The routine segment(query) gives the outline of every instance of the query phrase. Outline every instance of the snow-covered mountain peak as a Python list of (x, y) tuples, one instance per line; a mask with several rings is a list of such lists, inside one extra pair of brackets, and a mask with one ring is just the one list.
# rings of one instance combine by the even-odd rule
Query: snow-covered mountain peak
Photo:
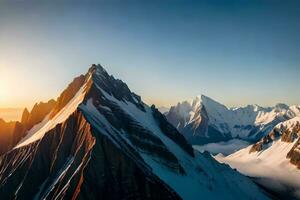
[(92, 64), (88, 71), (88, 73), (93, 74), (98, 74), (98, 75), (102, 73), (103, 73), (108, 75), (107, 71), (99, 64)]
[[(171, 108), (167, 114), (166, 112), (167, 119), (185, 135), (192, 144), (203, 143), (207, 138), (207, 142), (225, 141), (231, 138), (240, 138), (252, 142), (257, 141), (268, 133), (279, 123), (300, 115), (300, 111), (299, 106), (289, 106), (285, 104), (278, 104), (273, 107), (263, 107), (256, 104), (235, 108), (228, 108), (220, 103), (204, 95), (200, 95), (190, 102), (186, 101), (177, 104), (177, 106)], [(199, 138), (194, 140), (195, 137)]]
[(207, 199), (255, 199), (269, 199), (249, 179), (232, 170), (227, 166), (218, 164), (209, 154), (202, 154), (194, 151), (192, 147), (186, 140), (166, 119), (154, 106), (150, 107), (142, 102), (141, 98), (131, 92), (125, 83), (109, 75), (100, 67), (92, 66), (87, 75), (77, 77), (58, 98), (53, 117), (47, 116), (44, 121), (32, 128), (24, 141), (7, 154), (0, 158), (0, 196), (4, 199), (94, 199), (101, 197), (105, 199), (161, 199), (165, 200), (192, 199), (203, 197)]
[(177, 107), (179, 108), (180, 106), (181, 111), (186, 112), (195, 111), (200, 106), (204, 106), (208, 108), (214, 108), (224, 110), (224, 109), (227, 110), (227, 107), (223, 105), (209, 97), (202, 94), (203, 95), (198, 95), (193, 99), (189, 101), (184, 101), (177, 103)]

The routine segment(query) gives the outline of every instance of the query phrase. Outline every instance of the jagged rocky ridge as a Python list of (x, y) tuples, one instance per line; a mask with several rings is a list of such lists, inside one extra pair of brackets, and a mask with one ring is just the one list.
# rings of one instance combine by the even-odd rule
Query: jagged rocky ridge
[(64, 91), (51, 111), (45, 116), (43, 120), (32, 127), (27, 134), (11, 151), (0, 157), (0, 196), (4, 199), (193, 199), (202, 197), (206, 199), (241, 199), (268, 199), (251, 181), (224, 165), (219, 164), (207, 153), (201, 154), (194, 151), (184, 138), (166, 119), (154, 106), (150, 107), (143, 103), (140, 97), (130, 91), (126, 84), (110, 75), (99, 65), (93, 65), (85, 76), (80, 76)]
[(300, 155), (300, 118), (298, 116), (277, 125), (269, 134), (264, 137), (257, 143), (225, 157), (221, 155), (217, 155), (216, 157), (220, 162), (229, 164), (232, 167), (237, 169), (244, 174), (251, 177), (255, 177), (257, 182), (265, 187), (278, 194), (281, 198), (288, 199), (286, 198), (300, 199)]
[(175, 126), (185, 137), (189, 142), (195, 145), (200, 145), (215, 142), (227, 141), (234, 138), (241, 139), (252, 143), (256, 142), (266, 135), (279, 123), (291, 119), (296, 116), (300, 116), (300, 106), (292, 106), (290, 107), (284, 104), (277, 104), (275, 107), (265, 108), (255, 105), (251, 105), (239, 108), (229, 108), (203, 95), (198, 97), (197, 97), (191, 102), (185, 101), (174, 106), (165, 114), (169, 122)]
[(21, 121), (17, 121), (5, 122), (4, 120), (0, 119), (0, 155), (1, 155), (9, 151), (26, 135), (28, 130), (29, 130), (35, 125), (41, 122), (50, 112), (54, 107), (56, 103), (56, 101), (52, 100), (47, 101), (49, 102), (43, 103), (45, 102), (36, 103), (33, 107), (31, 111), (29, 112), (27, 108), (25, 108), (22, 114)]
[(263, 137), (260, 141), (253, 145), (252, 146), (249, 152), (250, 153), (260, 152), (263, 151), (272, 146), (272, 143), (277, 142), (275, 141), (279, 140), (286, 143), (293, 143), (294, 145), (288, 153), (286, 158), (290, 159), (290, 162), (295, 165), (300, 169), (300, 150), (299, 152), (300, 146), (300, 119), (299, 117), (295, 117), (295, 118), (284, 123), (281, 123), (274, 128), (267, 136)]
[(2, 119), (0, 119), (0, 156), (11, 150), (27, 133), (27, 131), (33, 127), (36, 124), (42, 121), (45, 117), (52, 109), (55, 103), (54, 99), (49, 101), (45, 103), (43, 102), (37, 103), (35, 104), (30, 112), (29, 112), (27, 108), (24, 109), (22, 114), (21, 121), (14, 121), (6, 122)]

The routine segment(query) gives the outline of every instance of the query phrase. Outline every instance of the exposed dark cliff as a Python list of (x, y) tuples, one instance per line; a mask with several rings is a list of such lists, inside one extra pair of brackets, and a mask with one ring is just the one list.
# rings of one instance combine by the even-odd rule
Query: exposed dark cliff
[[(0, 196), (5, 199), (53, 199), (57, 198), (62, 199), (152, 199), (181, 199), (172, 190), (150, 171), (140, 165), (125, 154), (119, 149), (103, 134), (94, 129), (85, 119), (80, 111), (76, 111), (62, 124), (58, 125), (47, 133), (42, 140), (12, 151), (4, 156), (0, 158)], [(139, 162), (143, 162), (141, 158)]]

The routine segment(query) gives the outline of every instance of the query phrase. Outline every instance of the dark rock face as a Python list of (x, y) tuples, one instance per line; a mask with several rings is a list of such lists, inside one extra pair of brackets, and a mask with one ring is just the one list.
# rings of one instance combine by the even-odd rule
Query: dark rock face
[(92, 65), (92, 66), (89, 71), (89, 72), (93, 74), (92, 78), (94, 83), (100, 88), (110, 95), (114, 96), (117, 99), (121, 101), (125, 101), (130, 102), (134, 104), (139, 108), (144, 111), (144, 107), (142, 102), (141, 101), (141, 97), (131, 92), (127, 85), (122, 81), (118, 79), (116, 79), (111, 75), (108, 74), (104, 68), (100, 65)]
[(183, 136), (179, 133), (177, 129), (172, 126), (167, 120), (165, 116), (158, 111), (155, 107), (156, 106), (152, 106), (151, 108), (153, 112), (153, 115), (162, 131), (170, 138), (172, 139), (188, 153), (192, 156), (194, 156), (194, 152), (192, 146), (189, 144), (187, 142)]
[(80, 111), (76, 111), (62, 124), (58, 125), (47, 133), (42, 140), (12, 151), (0, 158), (0, 196), (4, 199), (71, 199), (176, 199), (180, 199), (176, 193), (165, 184), (149, 170), (138, 163), (143, 163), (142, 159), (137, 162), (129, 157), (112, 143), (105, 135), (92, 128)]
[[(93, 98), (93, 104), (102, 115), (119, 131), (125, 131), (130, 141), (142, 152), (146, 152), (153, 155), (157, 155), (157, 161), (163, 163), (167, 167), (182, 174), (182, 168), (179, 163), (176, 157), (170, 152), (159, 138), (153, 133), (149, 130), (143, 127), (130, 116), (126, 113), (116, 104), (106, 99), (101, 91), (97, 87), (94, 83), (90, 89), (86, 96), (87, 99)], [(118, 135), (114, 135), (118, 138), (119, 141), (123, 139)], [(190, 147), (192, 151), (192, 147), (190, 146)]]
[[(89, 126), (80, 114), (81, 113), (74, 113), (65, 123), (57, 125), (54, 129), (50, 130), (41, 141), (33, 143), (24, 147), (12, 151), (0, 158), (0, 196), (6, 199), (33, 199), (33, 197), (51, 199), (55, 196), (60, 197), (65, 196), (64, 190), (68, 188), (74, 188), (77, 181), (67, 182), (69, 181), (78, 179), (82, 173), (83, 168), (87, 162), (90, 151), (94, 143), (94, 139), (89, 133)], [(64, 188), (67, 183), (68, 187)], [(47, 190), (52, 187), (51, 191)]]
[(101, 134), (97, 134), (96, 138), (97, 142), (96, 147), (94, 148), (90, 163), (85, 171), (83, 185), (78, 199), (95, 199), (96, 196), (99, 199), (181, 199), (176, 193), (145, 167), (138, 164), (122, 153), (119, 149), (114, 147), (109, 140), (101, 136)]

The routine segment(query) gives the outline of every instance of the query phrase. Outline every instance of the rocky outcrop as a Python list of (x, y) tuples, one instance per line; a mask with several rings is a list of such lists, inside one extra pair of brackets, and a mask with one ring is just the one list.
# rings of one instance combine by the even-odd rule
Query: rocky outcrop
[(30, 113), (27, 108), (25, 108), (22, 114), (21, 121), (21, 123), (25, 125), (29, 120), (30, 116)]
[(158, 108), (157, 110), (153, 104), (151, 107), (153, 114), (153, 115), (157, 122), (159, 126), (163, 132), (166, 136), (172, 139), (188, 153), (192, 156), (194, 156), (194, 152), (192, 146), (189, 144), (187, 142), (183, 136), (179, 133), (177, 129), (172, 126), (167, 120), (165, 116), (158, 111)]
[[(295, 141), (300, 135), (300, 123), (298, 120), (297, 122), (289, 126), (282, 124), (281, 124), (273, 129), (269, 134), (265, 136), (258, 142), (252, 146), (249, 153), (258, 152), (264, 150), (266, 146), (267, 147), (273, 142), (280, 139), (282, 142), (291, 143)], [(294, 147), (290, 152), (287, 157), (290, 158), (291, 158), (294, 150), (292, 150), (297, 148), (298, 147)], [(297, 142), (296, 145), (294, 146), (297, 146)]]
[(287, 155), (287, 158), (290, 159), (290, 162), (298, 167), (299, 170), (300, 168), (300, 140), (299, 138), (293, 147), (289, 152)]
[(27, 132), (26, 126), (25, 126), (21, 123), (20, 122), (16, 122), (15, 127), (13, 133), (13, 143), (12, 147), (13, 147), (20, 141), (21, 141), (22, 138), (26, 136)]
[(98, 88), (101, 88), (101, 90), (111, 95), (118, 100), (126, 102), (130, 102), (137, 106), (137, 107), (143, 111), (145, 111), (143, 104), (141, 100), (141, 97), (130, 91), (130, 90), (126, 84), (122, 80), (116, 79), (115, 80), (114, 76), (108, 74), (104, 68), (100, 65), (92, 65), (92, 66), (88, 72), (93, 74), (92, 79), (93, 77), (93, 81)]
[(300, 122), (298, 121), (294, 127), (293, 127), (291, 131), (287, 132), (289, 133), (288, 136), (293, 139), (298, 138), (297, 142), (295, 144), (286, 157), (289, 158), (291, 163), (295, 165), (300, 169)]
[(30, 112), (25, 108), (22, 115), (21, 122), (26, 128), (28, 130), (29, 130), (35, 125), (41, 122), (52, 110), (56, 104), (56, 101), (54, 100), (50, 100), (47, 102), (43, 102), (37, 103), (35, 104)]
[(0, 119), (0, 155), (4, 154), (10, 150), (26, 135), (28, 130), (29, 130), (35, 125), (41, 122), (50, 112), (53, 108), (56, 102), (53, 100), (51, 100), (45, 103), (43, 102), (37, 103), (35, 104), (30, 112), (29, 112), (26, 107), (22, 113), (21, 122), (16, 121), (8, 122), (3, 121), (5, 120)]
[(56, 103), (52, 111), (51, 110), (50, 118), (53, 118), (68, 102), (73, 98), (84, 83), (86, 79), (87, 78), (83, 75), (79, 75), (81, 76), (76, 77), (61, 94), (58, 98)]
[[(89, 91), (86, 96), (87, 99), (93, 99), (93, 104), (98, 111), (107, 119), (109, 123), (113, 125), (118, 131), (124, 130), (128, 138), (134, 146), (138, 148), (142, 152), (146, 152), (154, 155), (157, 157), (157, 161), (163, 163), (167, 167), (179, 173), (184, 173), (182, 168), (177, 159), (166, 147), (160, 139), (154, 133), (147, 129), (146, 129), (124, 111), (121, 107), (105, 98), (104, 94), (98, 89), (95, 82), (91, 87)], [(123, 140), (118, 136), (114, 136), (119, 138), (119, 140)], [(192, 151), (192, 147), (190, 146), (190, 147)], [(141, 107), (137, 107), (141, 109)]]
[(249, 152), (250, 153), (258, 152), (264, 150), (265, 146), (266, 147), (274, 141), (280, 138), (281, 134), (280, 130), (276, 128), (274, 128), (269, 134), (265, 136), (258, 142), (254, 144), (251, 148)]
[(282, 133), (281, 140), (284, 142), (294, 142), (295, 140), (296, 139), (300, 137), (300, 123), (299, 121), (290, 129), (284, 127), (280, 128), (282, 129)]

